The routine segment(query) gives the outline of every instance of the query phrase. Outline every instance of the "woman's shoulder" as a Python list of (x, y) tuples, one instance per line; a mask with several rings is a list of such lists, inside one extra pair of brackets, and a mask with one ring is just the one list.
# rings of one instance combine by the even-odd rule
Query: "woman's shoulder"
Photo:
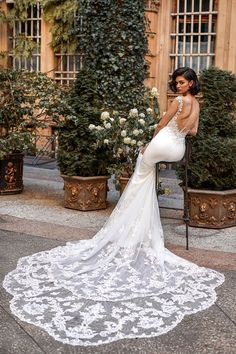
[(187, 96), (179, 96), (182, 97), (182, 102), (185, 104), (183, 105), (189, 106), (193, 106), (191, 105), (198, 106), (199, 106), (198, 100), (194, 97), (196, 96), (189, 95), (185, 95)]
[(176, 97), (175, 96), (175, 100), (179, 102), (179, 103), (183, 103), (190, 104), (193, 102), (192, 98), (188, 96), (184, 96), (180, 95)]
[(184, 102), (188, 104), (192, 103), (194, 100), (195, 99), (194, 96), (190, 95), (185, 95), (187, 96), (182, 96), (183, 103)]

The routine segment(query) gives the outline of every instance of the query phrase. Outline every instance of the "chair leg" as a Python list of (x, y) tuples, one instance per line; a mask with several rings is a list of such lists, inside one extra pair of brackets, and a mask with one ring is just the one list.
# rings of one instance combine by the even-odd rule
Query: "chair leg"
[(188, 235), (189, 237), (188, 232), (188, 222), (187, 220), (185, 224), (186, 226), (186, 250), (189, 250), (189, 240)]
[(156, 168), (155, 183), (156, 195), (158, 199), (158, 194), (159, 180), (159, 163), (156, 163)]
[[(188, 158), (187, 159), (186, 157), (185, 166), (185, 179), (184, 198), (184, 219), (186, 227), (186, 250), (190, 249), (189, 248), (189, 228), (188, 230), (189, 222), (189, 212), (188, 193)], [(187, 142), (186, 151), (186, 156), (188, 157), (189, 153), (189, 145)]]
[(190, 249), (189, 248), (189, 229), (188, 231), (189, 216), (188, 203), (187, 198), (186, 187), (185, 185), (184, 196), (184, 212), (183, 219), (185, 223), (185, 228), (186, 244), (186, 250)]
[[(185, 223), (186, 245), (186, 250), (190, 249), (189, 248), (189, 216), (188, 197), (188, 159), (186, 159), (185, 166), (185, 179), (184, 198), (184, 212), (183, 219)], [(155, 185), (156, 191), (156, 195), (158, 199), (159, 176), (159, 163), (156, 163)], [(189, 147), (187, 144), (186, 151), (186, 156), (188, 156), (189, 151)]]

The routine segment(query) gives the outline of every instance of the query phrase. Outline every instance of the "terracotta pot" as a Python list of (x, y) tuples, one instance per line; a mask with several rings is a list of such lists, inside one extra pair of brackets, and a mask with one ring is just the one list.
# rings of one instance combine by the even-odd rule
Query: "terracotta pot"
[(107, 206), (107, 195), (108, 187), (107, 183), (109, 176), (82, 177), (78, 176), (69, 176), (61, 175), (64, 180), (64, 190), (65, 188), (64, 199), (65, 207), (68, 208), (84, 211), (96, 210), (105, 209)]
[(120, 190), (120, 194), (122, 194), (125, 188), (129, 181), (129, 177), (119, 177)]
[(20, 153), (16, 153), (6, 156), (4, 160), (0, 160), (0, 194), (2, 195), (17, 194), (22, 192), (23, 190), (23, 162), (24, 154)]
[(236, 189), (224, 191), (219, 191), (197, 190), (188, 188), (188, 195), (189, 215), (190, 219), (189, 224), (190, 226), (199, 227), (212, 228), (219, 229), (229, 227), (236, 226)]

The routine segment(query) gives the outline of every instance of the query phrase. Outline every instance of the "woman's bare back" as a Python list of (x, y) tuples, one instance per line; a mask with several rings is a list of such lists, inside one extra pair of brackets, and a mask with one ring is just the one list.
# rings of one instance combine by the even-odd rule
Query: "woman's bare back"
[(186, 131), (191, 135), (196, 135), (198, 130), (199, 117), (200, 107), (199, 109), (199, 104), (197, 100), (194, 96), (190, 95), (185, 95), (187, 96), (183, 96), (183, 105), (182, 110), (177, 119), (177, 125), (180, 131)]

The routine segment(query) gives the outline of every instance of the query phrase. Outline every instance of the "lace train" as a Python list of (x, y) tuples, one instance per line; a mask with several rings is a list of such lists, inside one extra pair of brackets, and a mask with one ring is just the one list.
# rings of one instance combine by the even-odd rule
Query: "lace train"
[[(64, 247), (60, 247), (20, 259), (16, 270), (6, 276), (3, 286), (15, 297), (11, 302), (11, 309), (20, 319), (39, 326), (44, 329), (56, 339), (64, 343), (87, 346), (103, 344), (124, 338), (146, 337), (157, 336), (167, 332), (176, 326), (186, 314), (192, 314), (205, 309), (214, 303), (216, 299), (214, 288), (224, 282), (224, 276), (216, 271), (197, 266), (174, 255), (165, 248), (164, 265), (159, 262), (155, 254), (150, 247), (141, 247), (141, 251), (121, 249), (111, 261), (89, 272), (77, 273), (77, 266), (76, 262), (64, 270), (62, 261), (59, 267), (56, 259), (71, 257), (82, 249), (84, 240), (75, 244), (69, 243)], [(114, 249), (114, 245), (110, 244), (103, 249), (102, 259), (107, 259)]]
[[(154, 162), (171, 159), (180, 160), (184, 152), (184, 137), (169, 126), (162, 130), (151, 142), (143, 155), (139, 155), (134, 174), (120, 200), (104, 227), (90, 240), (84, 240), (22, 258), (18, 261), (17, 268), (5, 276), (3, 287), (14, 296), (11, 302), (11, 311), (22, 320), (41, 327), (56, 339), (64, 343), (87, 346), (102, 344), (124, 338), (151, 337), (165, 333), (174, 328), (186, 314), (192, 314), (205, 309), (213, 304), (216, 299), (215, 288), (224, 282), (224, 276), (216, 271), (198, 266), (175, 255), (164, 247), (163, 235), (155, 189), (155, 171)], [(168, 140), (168, 149), (164, 148)]]

